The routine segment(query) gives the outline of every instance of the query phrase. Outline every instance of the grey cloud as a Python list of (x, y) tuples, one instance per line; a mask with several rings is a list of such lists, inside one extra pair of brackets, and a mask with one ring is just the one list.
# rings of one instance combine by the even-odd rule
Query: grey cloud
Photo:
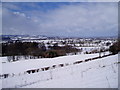
[(23, 12), (17, 12), (16, 14), (6, 8), (4, 8), (3, 13), (3, 34), (36, 34), (61, 36), (79, 36), (77, 37), (84, 36), (113, 36), (117, 35), (118, 30), (117, 28), (118, 24), (117, 19), (118, 21), (117, 3), (104, 3), (86, 4), (82, 3), (84, 4), (67, 5), (61, 6), (61, 7), (54, 10), (50, 10), (49, 12), (43, 12), (38, 10), (38, 11), (35, 10)]

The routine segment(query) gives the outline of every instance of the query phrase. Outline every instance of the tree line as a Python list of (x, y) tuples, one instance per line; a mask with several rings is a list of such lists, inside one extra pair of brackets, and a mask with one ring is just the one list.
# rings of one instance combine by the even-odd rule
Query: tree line
[(109, 51), (113, 54), (118, 54), (120, 51), (120, 38), (118, 41), (111, 46), (110, 47)]
[(17, 42), (2, 43), (2, 56), (6, 56), (10, 57), (8, 59), (10, 62), (11, 60), (14, 61), (19, 60), (21, 56), (25, 58), (25, 59), (30, 58), (30, 59), (41, 58), (51, 58), (61, 56), (67, 55), (65, 54), (69, 53), (73, 53), (75, 54), (81, 50), (74, 48), (73, 47), (68, 45), (62, 46), (58, 46), (58, 44), (56, 43), (52, 46), (48, 46), (48, 47), (47, 49), (44, 43), (31, 42), (27, 42), (15, 41)]

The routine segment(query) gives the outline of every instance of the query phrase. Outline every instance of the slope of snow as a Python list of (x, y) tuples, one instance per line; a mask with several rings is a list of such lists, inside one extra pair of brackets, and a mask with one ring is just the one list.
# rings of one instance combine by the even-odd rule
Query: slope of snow
[(48, 66), (51, 66), (55, 64), (55, 65), (59, 64), (63, 63), (61, 64), (68, 63), (72, 63), (76, 61), (81, 60), (81, 61), (86, 59), (94, 57), (99, 56), (98, 52), (97, 54), (84, 54), (76, 55), (68, 56), (64, 56), (53, 58), (48, 58), (36, 59), (24, 60), (8, 63), (3, 63), (2, 68), (3, 66), (3, 73), (18, 73), (28, 70), (33, 69), (40, 68)]
[[(100, 59), (99, 59), (96, 61), (88, 62), (83, 64), (75, 65), (69, 68), (66, 68), (58, 70), (60, 72), (56, 74), (58, 75), (54, 74), (56, 73), (53, 73), (53, 77), (59, 76), (58, 77), (58, 78), (42, 82), (40, 82), (30, 85), (24, 87), (29, 87), (46, 88), (117, 88), (118, 86), (118, 69), (117, 64), (114, 63), (117, 62), (117, 55), (114, 56), (111, 56), (106, 58)], [(67, 73), (66, 75), (66, 72), (69, 72)], [(67, 75), (68, 73), (70, 74), (68, 75)], [(58, 71), (54, 71), (56, 72)], [(103, 67), (104, 66), (106, 67)]]
[[(2, 73), (2, 60), (0, 60), (0, 76)], [(2, 79), (0, 79), (0, 90), (2, 87)]]
[[(92, 61), (80, 63), (81, 64), (72, 65), (64, 67), (60, 67), (55, 69), (51, 69), (47, 71), (42, 71), (37, 73), (29, 74), (23, 74), (15, 75), (13, 78), (12, 76), (8, 78), (4, 79), (2, 79), (3, 84), (2, 85), (3, 88), (43, 88), (117, 88), (118, 86), (118, 63), (117, 65), (118, 59), (118, 55), (113, 55), (104, 58), (98, 59)], [(4, 63), (3, 66), (4, 66), (3, 71), (8, 73), (15, 72), (15, 73), (25, 71), (24, 69), (37, 68), (38, 66), (41, 67), (46, 65), (50, 65), (59, 63), (63, 63), (71, 61), (72, 62), (75, 60), (82, 60), (85, 58), (89, 57), (89, 54), (88, 56), (84, 56), (84, 54), (80, 59), (80, 56), (75, 55), (73, 56), (67, 56), (55, 58), (54, 57), (51, 61), (48, 57), (48, 59), (39, 60), (23, 61), (11, 63)], [(12, 68), (13, 70), (13, 71), (11, 70)]]

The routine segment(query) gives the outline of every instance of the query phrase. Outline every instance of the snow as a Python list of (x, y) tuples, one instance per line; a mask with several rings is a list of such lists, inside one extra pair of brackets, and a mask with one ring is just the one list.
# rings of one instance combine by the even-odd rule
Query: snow
[[(0, 60), (0, 76), (2, 73), (2, 60)], [(2, 87), (2, 80), (0, 78), (0, 90)]]
[(21, 72), (28, 70), (26, 69), (40, 68), (46, 66), (50, 66), (54, 64), (66, 63), (70, 63), (74, 62), (78, 60), (84, 60), (84, 59), (98, 56), (98, 54), (79, 54), (81, 55), (65, 56), (55, 58), (39, 59), (23, 61), (19, 61), (10, 63), (3, 63), (3, 73), (20, 73), (5, 79), (2, 79), (3, 84), (2, 85), (3, 88), (44, 88), (117, 88), (118, 86), (118, 63), (117, 65), (118, 59), (118, 55), (114, 55), (98, 59), (91, 61), (85, 62), (78, 64), (73, 65), (73, 64), (63, 67), (58, 67), (54, 69), (51, 69), (47, 71), (39, 71), (41, 72), (31, 74), (23, 73)]
[[(30, 69), (33, 69), (40, 68), (48, 66), (57, 65), (62, 63), (63, 64), (67, 63), (71, 64), (76, 61), (81, 61), (79, 60), (84, 61), (86, 59), (99, 56), (99, 54), (97, 53), (95, 54), (82, 54), (78, 55), (64, 56), (53, 58), (48, 58), (34, 59), (24, 60), (8, 63), (3, 63), (2, 68), (3, 66), (3, 73), (20, 73), (24, 71), (26, 71)], [(108, 53), (107, 51), (106, 55)]]
[[(118, 75), (117, 70), (118, 70), (115, 64), (113, 63), (117, 61), (117, 55), (115, 56), (111, 56), (103, 59), (99, 59), (96, 61), (89, 62), (82, 64), (72, 66), (68, 68), (69, 67), (65, 68), (62, 68), (58, 70), (55, 71), (55, 72), (59, 71), (58, 72), (57, 74), (53, 73), (53, 75), (56, 75), (52, 77), (59, 76), (58, 78), (51, 80), (49, 80), (44, 82), (40, 82), (30, 85), (24, 87), (31, 87), (44, 88), (48, 87), (46, 88), (117, 88), (118, 86), (117, 87), (118, 83), (117, 85), (118, 79)], [(102, 67), (104, 65), (107, 67)], [(69, 75), (65, 75), (67, 74), (69, 73)]]

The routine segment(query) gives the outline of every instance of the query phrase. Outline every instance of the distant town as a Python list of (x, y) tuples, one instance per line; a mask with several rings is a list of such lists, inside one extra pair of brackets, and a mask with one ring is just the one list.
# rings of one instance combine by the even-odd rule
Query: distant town
[(8, 56), (8, 61), (15, 61), (20, 60), (21, 57), (25, 57), (25, 59), (27, 59), (32, 58), (30, 59), (37, 58), (51, 58), (61, 56), (70, 55), (85, 54), (89, 54), (100, 53), (101, 56), (101, 52), (105, 52), (104, 53), (110, 50), (110, 48), (113, 44), (117, 42), (117, 39), (115, 38), (70, 38), (50, 37), (39, 35), (34, 36), (28, 35), (2, 35), (2, 56)]

